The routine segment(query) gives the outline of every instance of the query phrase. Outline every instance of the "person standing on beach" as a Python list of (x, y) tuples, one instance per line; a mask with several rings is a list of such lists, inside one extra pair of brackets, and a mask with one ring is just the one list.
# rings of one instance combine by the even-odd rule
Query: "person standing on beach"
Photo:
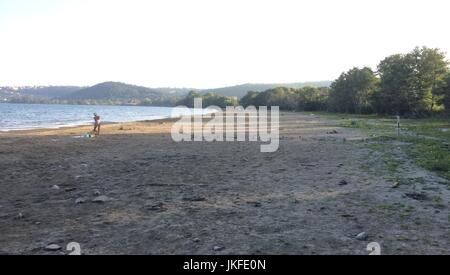
[(100, 135), (101, 124), (101, 120), (99, 115), (96, 113), (94, 113), (94, 128), (93, 132), (97, 135)]

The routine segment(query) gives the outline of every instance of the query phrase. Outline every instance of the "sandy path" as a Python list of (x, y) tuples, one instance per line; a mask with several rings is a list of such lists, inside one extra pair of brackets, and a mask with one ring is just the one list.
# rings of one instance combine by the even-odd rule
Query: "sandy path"
[[(433, 199), (412, 199), (404, 194), (418, 191), (416, 185), (405, 185), (395, 188), (381, 177), (363, 168), (368, 165), (375, 167), (380, 163), (367, 148), (364, 134), (354, 130), (337, 128), (334, 122), (315, 116), (287, 113), (280, 118), (281, 136), (280, 149), (274, 153), (260, 153), (260, 144), (252, 142), (196, 142), (174, 143), (169, 135), (171, 121), (109, 125), (104, 127), (104, 134), (96, 140), (74, 139), (72, 135), (79, 135), (90, 130), (86, 127), (0, 134), (0, 254), (42, 254), (65, 253), (44, 251), (44, 247), (53, 242), (64, 247), (71, 241), (79, 242), (84, 254), (367, 254), (366, 245), (374, 240), (382, 245), (382, 254), (450, 254), (449, 217), (448, 211), (449, 191), (439, 177), (424, 171), (428, 197)], [(115, 200), (99, 203), (91, 202), (96, 191)], [(369, 239), (361, 241), (354, 237), (361, 232), (367, 232)], [(81, 205), (74, 202), (84, 197), (87, 201)], [(342, 180), (347, 181), (348, 185), (339, 185)], [(338, 134), (326, 134), (334, 129)], [(224, 248), (215, 251), (215, 245)]]

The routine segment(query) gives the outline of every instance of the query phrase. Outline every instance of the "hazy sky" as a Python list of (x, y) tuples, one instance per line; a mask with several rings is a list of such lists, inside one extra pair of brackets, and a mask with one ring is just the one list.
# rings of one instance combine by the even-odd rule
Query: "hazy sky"
[(408, 52), (416, 46), (438, 47), (450, 53), (450, 21), (448, 0), (376, 0), (313, 0), (303, 1), (261, 0), (80, 0), (0, 0), (0, 85), (91, 85), (105, 81), (117, 81), (153, 87), (167, 86), (205, 88), (224, 86), (250, 82), (263, 83), (333, 80), (343, 71), (355, 66), (370, 66), (374, 68), (381, 59), (391, 54)]

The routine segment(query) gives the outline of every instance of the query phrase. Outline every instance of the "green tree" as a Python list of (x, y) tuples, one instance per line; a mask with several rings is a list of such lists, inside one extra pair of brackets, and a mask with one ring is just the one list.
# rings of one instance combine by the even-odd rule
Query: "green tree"
[(229, 97), (216, 94), (211, 92), (206, 94), (202, 94), (195, 91), (191, 91), (186, 97), (181, 100), (177, 102), (177, 105), (181, 105), (186, 106), (192, 108), (194, 107), (194, 99), (197, 98), (201, 98), (203, 101), (203, 108), (214, 105), (222, 108), (226, 108), (228, 106), (235, 106), (239, 103), (238, 102), (237, 98), (233, 97)]
[(258, 92), (253, 91), (249, 91), (245, 96), (241, 98), (240, 103), (243, 107), (253, 106), (257, 106), (256, 101), (256, 99), (260, 93)]
[(380, 87), (373, 97), (376, 111), (380, 113), (395, 113), (402, 114), (408, 112), (410, 109), (410, 104), (407, 99), (408, 95), (408, 89), (407, 85), (408, 81), (408, 77), (411, 73), (410, 67), (407, 63), (405, 56), (401, 54), (397, 54), (388, 57), (381, 61), (378, 66), (378, 73), (380, 77)]
[(332, 83), (329, 99), (329, 104), (330, 110), (339, 112), (352, 113), (367, 113), (372, 111), (371, 101), (372, 95), (375, 91), (377, 87), (378, 81), (377, 77), (371, 69), (367, 67), (360, 69), (355, 67), (347, 72), (341, 74), (339, 78)]
[(438, 101), (438, 103), (443, 104), (445, 107), (446, 112), (450, 113), (450, 73), (447, 73), (445, 77), (443, 78), (442, 85), (438, 88), (436, 93), (439, 98)]
[(399, 54), (393, 55), (386, 58), (378, 64), (378, 71), (380, 78), (380, 89), (374, 98), (377, 111), (382, 113), (405, 114), (409, 114), (415, 116), (423, 116), (429, 114), (433, 111), (438, 100), (437, 96), (440, 88), (443, 84), (445, 74), (448, 72), (448, 64), (445, 58), (445, 54), (436, 49), (424, 48), (416, 48), (411, 52), (405, 55)]
[(199, 93), (195, 91), (190, 91), (186, 97), (177, 102), (177, 105), (184, 106), (191, 108), (195, 107), (194, 106), (194, 99), (197, 98), (202, 98), (202, 95)]
[(298, 94), (298, 111), (325, 111), (327, 107), (327, 103), (330, 89), (327, 87), (321, 87), (317, 88), (315, 87), (307, 86), (297, 90)]
[(445, 83), (445, 78), (449, 72), (448, 65), (445, 54), (438, 49), (432, 49), (424, 47), (420, 49), (416, 48), (413, 52), (416, 57), (418, 65), (418, 72), (420, 72), (419, 78), (421, 82), (422, 88), (426, 90), (425, 94), (429, 97), (426, 99), (430, 101), (430, 107), (429, 111), (432, 112), (435, 106), (438, 102), (439, 90)]

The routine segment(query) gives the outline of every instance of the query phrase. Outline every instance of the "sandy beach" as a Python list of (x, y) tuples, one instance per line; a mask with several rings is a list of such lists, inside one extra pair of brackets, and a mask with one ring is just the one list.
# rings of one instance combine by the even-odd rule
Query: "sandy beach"
[[(91, 130), (90, 126), (80, 127), (0, 133), (0, 254), (67, 254), (66, 244), (78, 241), (84, 254), (367, 254), (366, 246), (371, 242), (381, 243), (382, 254), (450, 254), (449, 219), (448, 209), (450, 192), (443, 179), (408, 162), (406, 156), (402, 173), (403, 178), (424, 178), (424, 184), (395, 186), (383, 176), (385, 172), (378, 157), (366, 146), (370, 142), (365, 134), (355, 129), (340, 128), (335, 121), (318, 116), (298, 113), (282, 113), (280, 120), (280, 149), (274, 153), (260, 153), (260, 142), (173, 142), (169, 131), (175, 120), (167, 120), (103, 125), (101, 136), (95, 139), (76, 138)], [(429, 198), (440, 197), (440, 201), (406, 195), (412, 193), (426, 193)], [(62, 248), (51, 251), (45, 247), (55, 243)], [(362, 231), (366, 234), (357, 238)]]

